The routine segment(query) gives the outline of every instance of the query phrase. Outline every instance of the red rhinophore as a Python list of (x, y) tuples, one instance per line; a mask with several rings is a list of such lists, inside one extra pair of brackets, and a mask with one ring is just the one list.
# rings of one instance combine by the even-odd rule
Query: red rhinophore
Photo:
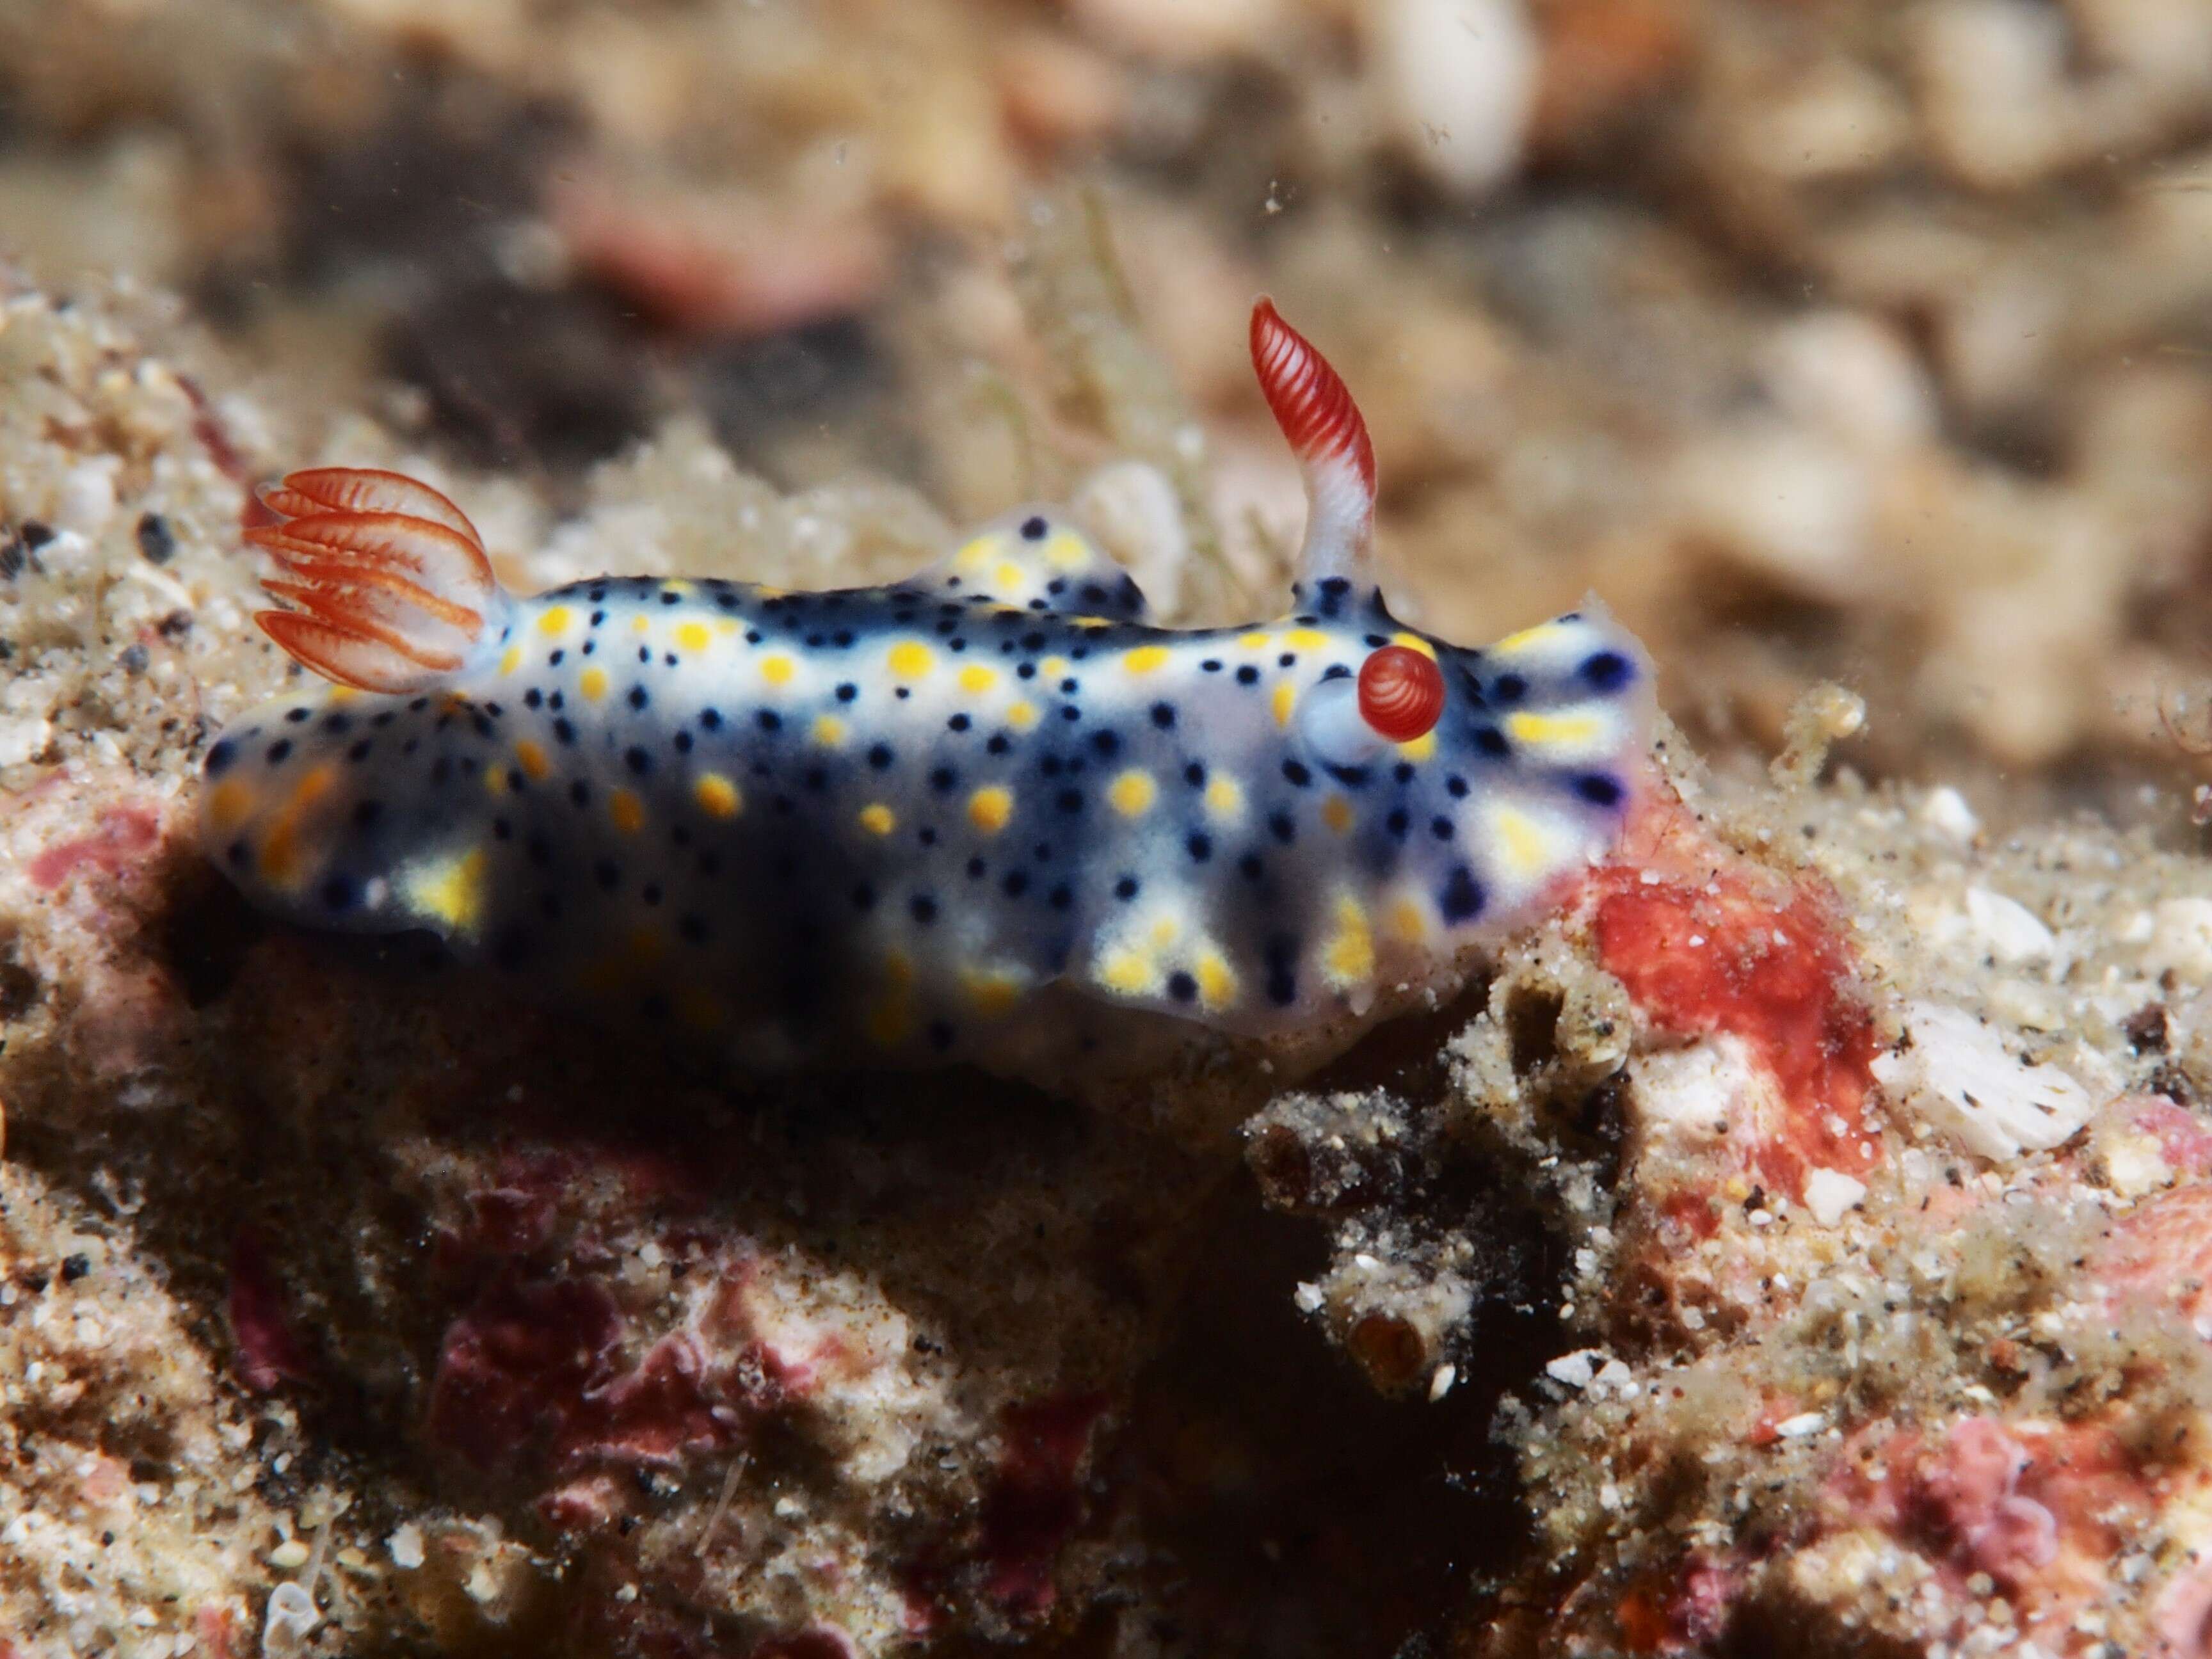
[(1376, 477), (1374, 452), (1364, 420), (1344, 382), (1316, 349), (1282, 319), (1269, 299), (1256, 301), (1250, 323), (1250, 350), (1259, 382), (1280, 428), (1302, 463), (1339, 455), (1350, 462), (1367, 497), (1373, 497)]
[(1408, 647), (1393, 645), (1372, 651), (1361, 667), (1358, 681), (1360, 715), (1382, 737), (1395, 742), (1410, 742), (1434, 729), (1443, 711), (1447, 689), (1440, 669), (1432, 657)]

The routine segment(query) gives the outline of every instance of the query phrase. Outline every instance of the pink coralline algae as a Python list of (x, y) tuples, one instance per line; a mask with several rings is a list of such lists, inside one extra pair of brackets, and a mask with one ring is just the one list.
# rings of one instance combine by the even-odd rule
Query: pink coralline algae
[(268, 1392), (285, 1382), (307, 1382), (313, 1373), (312, 1363), (285, 1307), (282, 1291), (270, 1267), (265, 1243), (255, 1230), (244, 1227), (235, 1236), (229, 1265), (228, 1311), (237, 1350), (237, 1370), (241, 1381), (257, 1392)]
[(1010, 1613), (1030, 1616), (1048, 1611), (1057, 1595), (1053, 1573), (1060, 1551), (1083, 1517), (1085, 1504), (1079, 1476), (1094, 1427), (1107, 1409), (1103, 1395), (1083, 1393), (1010, 1406), (1002, 1416), (1003, 1448), (998, 1470), (984, 1504), (981, 1552), (988, 1568), (986, 1591)]
[(54, 890), (81, 869), (90, 867), (112, 876), (143, 860), (160, 841), (161, 825), (160, 817), (151, 808), (126, 803), (101, 813), (91, 833), (44, 850), (31, 860), (27, 871), (33, 883), (41, 890)]
[(698, 1346), (682, 1332), (663, 1337), (631, 1366), (623, 1364), (624, 1323), (614, 1298), (600, 1283), (581, 1278), (529, 1281), (505, 1275), (487, 1289), (446, 1334), (430, 1402), (430, 1428), (434, 1437), (483, 1469), (512, 1464), (534, 1449), (565, 1472), (602, 1462), (636, 1466), (672, 1464), (684, 1454), (726, 1448), (736, 1440), (741, 1417), (708, 1379)]

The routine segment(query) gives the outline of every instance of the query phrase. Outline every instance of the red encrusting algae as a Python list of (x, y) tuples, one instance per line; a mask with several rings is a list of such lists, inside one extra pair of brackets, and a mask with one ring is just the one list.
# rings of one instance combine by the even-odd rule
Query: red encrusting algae
[[(1763, 1140), (1753, 1153), (1758, 1175), (1767, 1184), (1802, 1200), (1808, 1176), (1816, 1167), (1862, 1176), (1882, 1157), (1880, 1136), (1866, 1118), (1877, 1048), (1871, 1011), (1858, 987), (1853, 956), (1835, 902), (1808, 877), (1787, 881), (1696, 832), (1695, 856), (1674, 842), (1678, 826), (1656, 839), (1665, 867), (1641, 861), (1609, 864), (1592, 873), (1588, 895), (1591, 931), (1601, 961), (1654, 1026), (1686, 1038), (1723, 1033), (1738, 1038), (1776, 1083), (1785, 1115), (1779, 1133)], [(1647, 822), (1680, 811), (1670, 805), (1647, 808)]]

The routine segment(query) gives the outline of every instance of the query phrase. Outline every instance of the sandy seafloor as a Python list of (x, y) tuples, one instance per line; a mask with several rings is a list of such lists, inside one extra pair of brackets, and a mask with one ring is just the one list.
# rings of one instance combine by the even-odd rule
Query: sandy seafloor
[[(1768, 1656), (2212, 1654), (2212, 882), (2197, 803), (2212, 735), (2212, 12), (2194, 0), (0, 0), (0, 1656), (295, 1655)], [(1243, 316), (1263, 288), (1335, 358), (1374, 428), (1392, 596), (1430, 628), (1474, 643), (1599, 592), (1662, 665), (1657, 781), (1620, 852), (1442, 1007), (1393, 1023), (1299, 1085), (1234, 1066), (1107, 1106), (963, 1074), (808, 1076), (769, 1088), (380, 948), (284, 932), (252, 916), (193, 845), (191, 777), (212, 730), (288, 672), (250, 625), (256, 569), (237, 536), (249, 486), (310, 463), (399, 465), (459, 499), (518, 589), (611, 569), (832, 586), (905, 574), (968, 524), (1030, 498), (1064, 499), (1179, 621), (1267, 615), (1298, 532), (1297, 482), (1248, 382)]]

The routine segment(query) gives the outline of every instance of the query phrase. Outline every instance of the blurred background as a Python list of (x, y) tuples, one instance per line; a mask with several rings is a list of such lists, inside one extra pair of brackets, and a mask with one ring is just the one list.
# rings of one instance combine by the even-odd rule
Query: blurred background
[(0, 0), (0, 252), (48, 287), (168, 289), (307, 450), (342, 449), (349, 420), (561, 513), (599, 465), (720, 450), (781, 490), (873, 489), (893, 513), (969, 521), (1030, 496), (1084, 496), (1188, 620), (1266, 610), (1300, 513), (1296, 482), (1249, 383), (1243, 319), (1262, 289), (1332, 355), (1364, 404), (1382, 457), (1384, 550), (1410, 608), (1435, 629), (1475, 641), (1600, 591), (1653, 645), (1670, 711), (1716, 758), (1764, 757), (1806, 684), (1833, 677), (1867, 697), (1872, 719), (1843, 759), (1863, 774), (1957, 781), (1999, 818), (2085, 803), (2185, 828), (2212, 605), (2212, 14), (2202, 0)]

